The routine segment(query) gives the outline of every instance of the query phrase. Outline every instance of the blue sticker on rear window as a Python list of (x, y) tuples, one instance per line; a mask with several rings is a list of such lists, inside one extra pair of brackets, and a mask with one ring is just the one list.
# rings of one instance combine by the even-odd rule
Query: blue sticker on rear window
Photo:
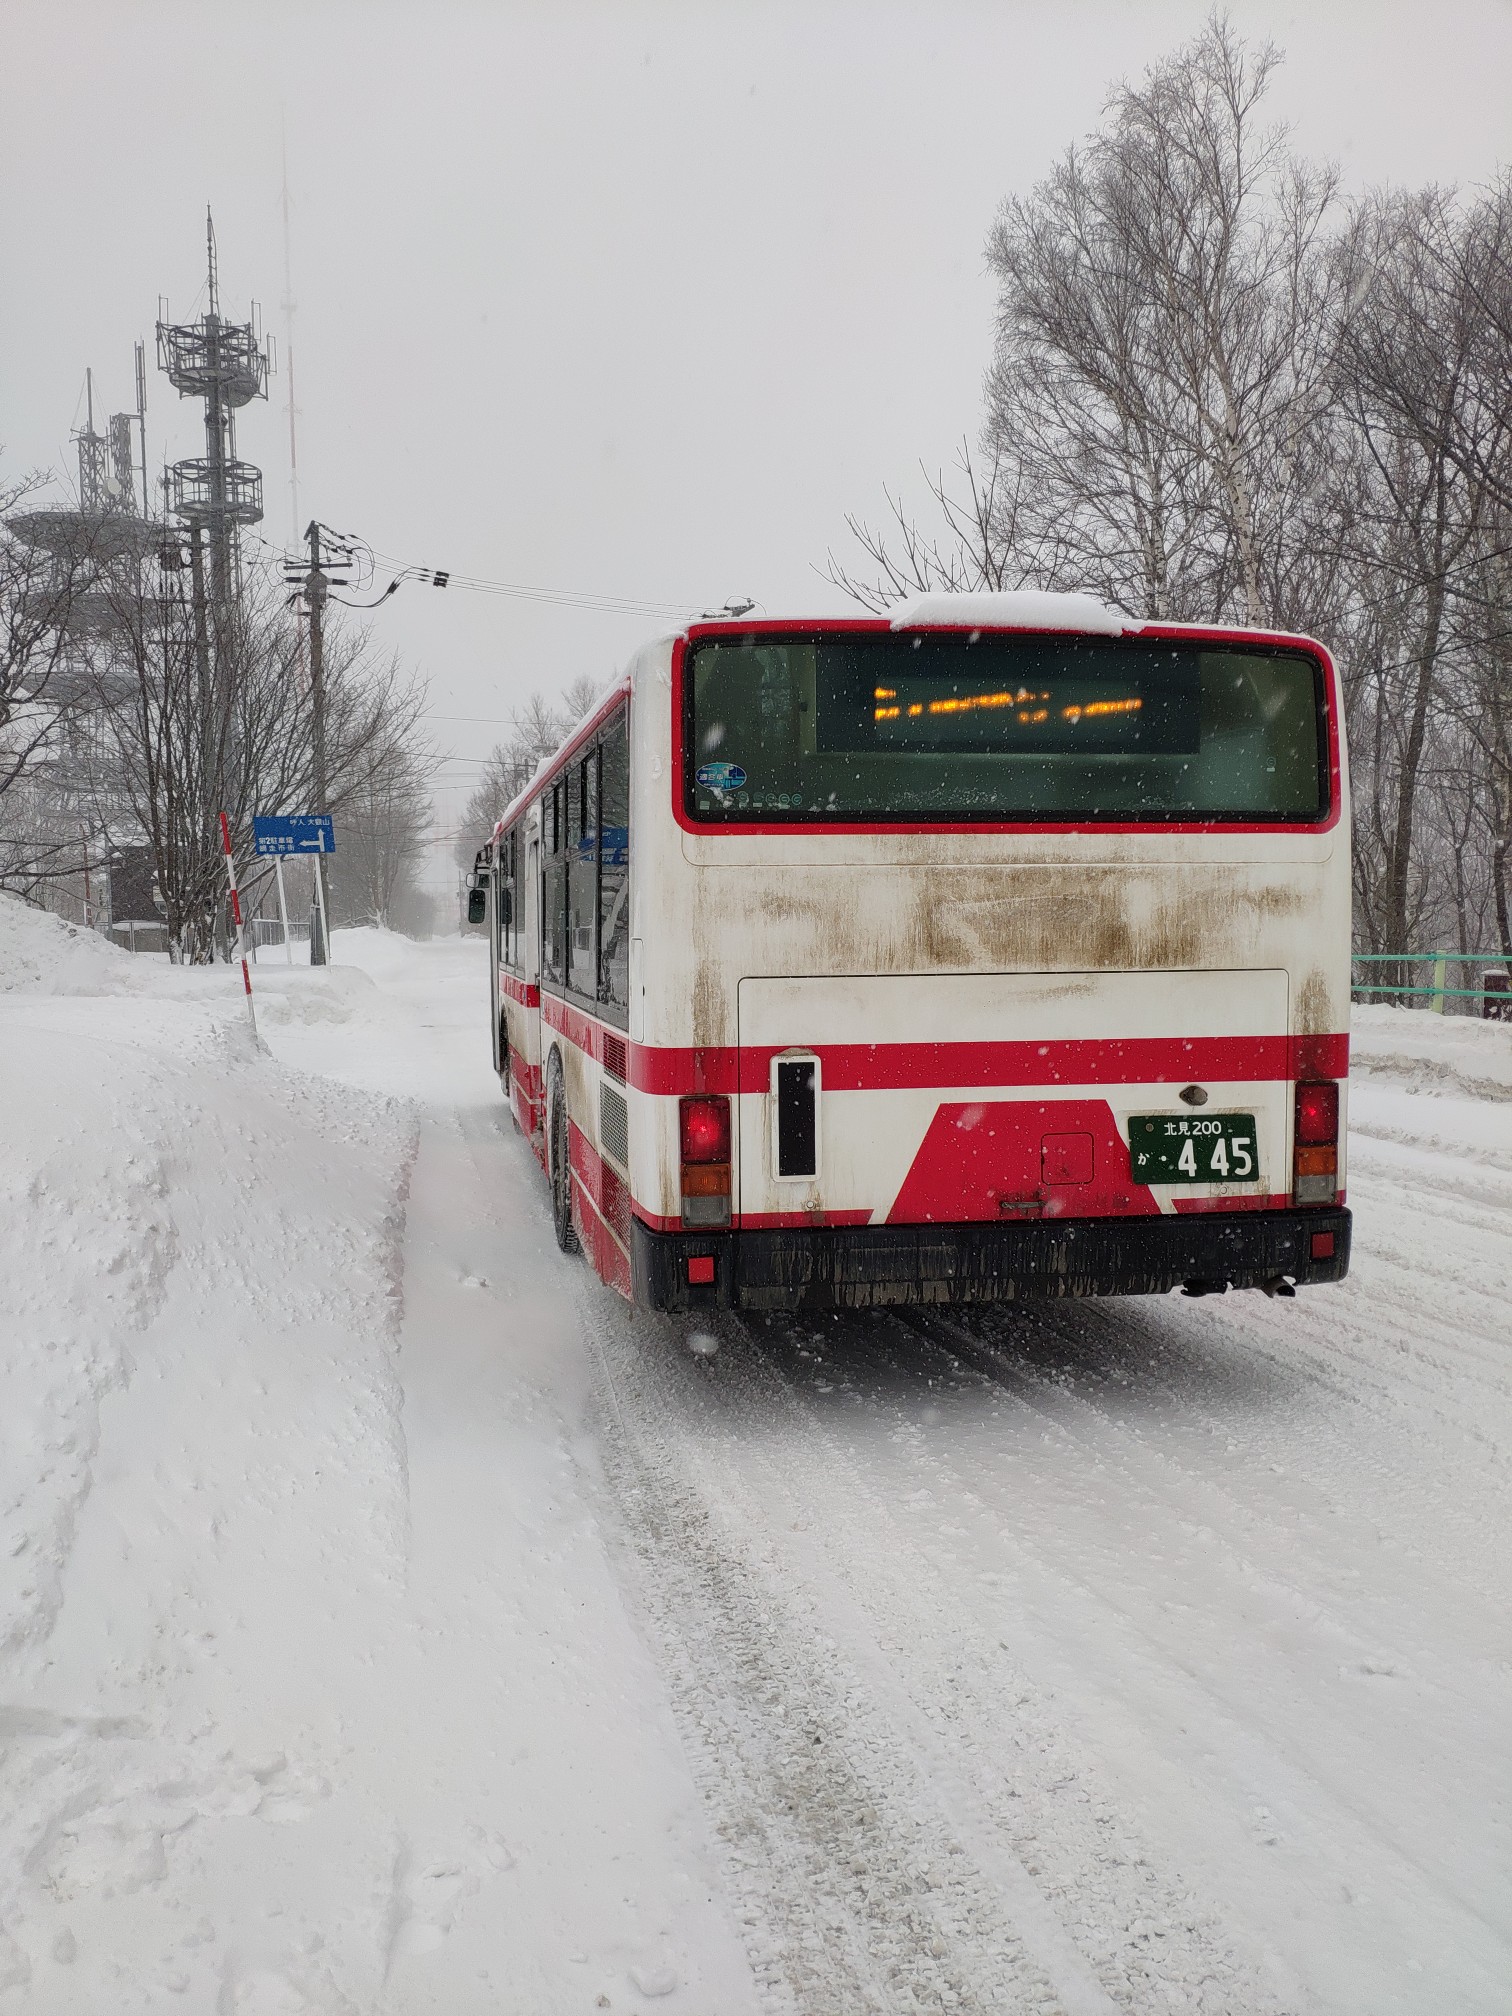
[(700, 786), (718, 791), (740, 790), (747, 783), (747, 773), (740, 765), (728, 762), (717, 761), (700, 765), (695, 774), (696, 783)]

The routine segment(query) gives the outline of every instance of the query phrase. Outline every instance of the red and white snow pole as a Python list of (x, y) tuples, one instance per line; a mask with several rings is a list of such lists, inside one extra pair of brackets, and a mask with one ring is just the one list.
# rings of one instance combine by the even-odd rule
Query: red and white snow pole
[(219, 818), (229, 886), (233, 919), (237, 929), (238, 954), (241, 961), (248, 1017), (255, 1037), (256, 1026), (249, 966), (246, 951), (245, 932), (238, 892), (229, 824), (225, 812), (220, 812)]

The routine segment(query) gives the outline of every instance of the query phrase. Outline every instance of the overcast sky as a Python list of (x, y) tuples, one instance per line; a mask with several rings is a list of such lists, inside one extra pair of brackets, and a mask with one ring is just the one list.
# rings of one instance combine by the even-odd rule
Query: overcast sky
[[(86, 365), (94, 368), (97, 414), (132, 405), (132, 342), (151, 335), (160, 293), (184, 319), (203, 308), (205, 204), (214, 205), (225, 306), (257, 301), (286, 363), (280, 148), (288, 146), (301, 515), (360, 533), (385, 555), (500, 581), (706, 607), (750, 595), (773, 614), (840, 606), (813, 566), (845, 543), (845, 512), (879, 513), (882, 485), (907, 486), (977, 430), (994, 303), (981, 252), (995, 208), (1093, 125), (1109, 83), (1168, 52), (1202, 25), (1204, 0), (1158, 4), (694, 5), (202, 4), (5, 0), (0, 67), (0, 478), (36, 466), (71, 471)], [(1230, 9), (1237, 26), (1286, 50), (1271, 101), (1303, 150), (1339, 160), (1349, 183), (1481, 180), (1512, 155), (1512, 0), (1318, 0), (1302, 8), (1251, 0)], [(644, 619), (408, 585), (373, 618), (379, 634), (429, 679), (436, 746), (462, 759), (442, 774), (458, 788), (518, 700), (584, 672), (606, 678), (657, 624)], [(265, 470), (268, 541), (291, 540), (286, 367), (239, 423), (239, 453)], [(148, 448), (155, 461), (203, 452), (198, 414), (151, 373)]]

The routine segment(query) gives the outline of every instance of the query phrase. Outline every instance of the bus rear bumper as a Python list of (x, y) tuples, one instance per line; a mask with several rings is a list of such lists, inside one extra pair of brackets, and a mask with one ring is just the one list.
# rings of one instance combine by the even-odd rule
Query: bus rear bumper
[(1181, 1286), (1196, 1294), (1255, 1286), (1273, 1292), (1344, 1279), (1349, 1265), (1351, 1214), (1343, 1208), (1244, 1213), (910, 1226), (877, 1225), (699, 1233), (654, 1231), (637, 1219), (632, 1222), (632, 1295), (637, 1305), (673, 1312), (712, 1308), (771, 1310), (852, 1308), (906, 1304), (969, 1304), (1034, 1297), (1164, 1293)]

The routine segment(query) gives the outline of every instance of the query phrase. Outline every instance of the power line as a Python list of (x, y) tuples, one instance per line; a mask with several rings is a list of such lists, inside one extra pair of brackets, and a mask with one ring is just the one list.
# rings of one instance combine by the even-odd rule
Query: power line
[(436, 571), (417, 567), (394, 556), (374, 549), (374, 558), (400, 571), (397, 578), (430, 576), (439, 585), (453, 586), (476, 592), (535, 601), (558, 606), (573, 606), (613, 613), (674, 617), (683, 617), (698, 606), (696, 601), (678, 603), (599, 592), (549, 588), (531, 584), (509, 583), (465, 575), (451, 569), (437, 576)]
[[(530, 584), (503, 582), (410, 563), (371, 547), (354, 535), (338, 535), (360, 561), (364, 558), (396, 570), (388, 585), (373, 603), (349, 606), (372, 610), (391, 597), (406, 581), (413, 580), (440, 588), (457, 587), (467, 591), (535, 602), (548, 606), (574, 607), (608, 613), (683, 621), (698, 614), (740, 617), (759, 606), (751, 599), (733, 599), (716, 611), (703, 610), (697, 597), (680, 603), (599, 592), (559, 589)], [(439, 717), (486, 719), (490, 717)]]

